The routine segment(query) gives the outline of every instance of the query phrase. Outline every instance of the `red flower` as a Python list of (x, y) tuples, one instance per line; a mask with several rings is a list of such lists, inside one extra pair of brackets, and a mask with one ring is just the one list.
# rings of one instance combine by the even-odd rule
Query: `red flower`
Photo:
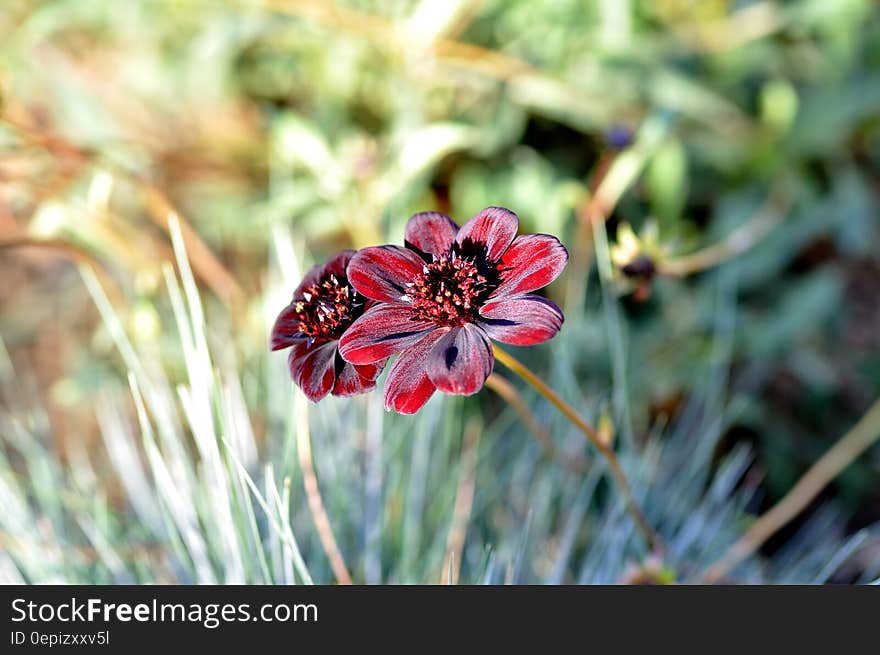
[(429, 212), (414, 215), (407, 224), (405, 235), (406, 248), (389, 245), (363, 249), (354, 256), (347, 270), (350, 282), (359, 293), (380, 303), (368, 309), (342, 336), (339, 347), (342, 358), (359, 366), (382, 361), (394, 354), (401, 353), (389, 372), (385, 388), (385, 408), (408, 414), (419, 410), (436, 389), (445, 393), (469, 395), (478, 392), (493, 369), (494, 357), (490, 339), (514, 345), (532, 345), (552, 338), (562, 326), (563, 314), (553, 302), (532, 293), (560, 276), (569, 255), (557, 238), (540, 234), (517, 236), (518, 220), (515, 214), (504, 208), (489, 207), (460, 228), (445, 214)]
[(351, 364), (340, 357), (337, 346), (341, 335), (366, 309), (374, 304), (353, 290), (346, 276), (346, 268), (355, 253), (349, 250), (339, 253), (324, 264), (313, 267), (294, 292), (292, 302), (278, 315), (271, 334), (271, 350), (278, 350), (292, 346), (288, 361), (291, 377), (311, 401), (318, 401), (329, 393), (338, 396), (349, 396), (370, 391), (375, 387), (375, 380), (384, 366), (384, 361), (378, 360), (363, 364)]

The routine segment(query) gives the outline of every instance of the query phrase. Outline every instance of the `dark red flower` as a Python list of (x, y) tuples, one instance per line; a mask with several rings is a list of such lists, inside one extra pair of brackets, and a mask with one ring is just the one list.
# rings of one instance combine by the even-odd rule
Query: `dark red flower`
[(563, 314), (553, 302), (532, 293), (559, 277), (569, 257), (565, 248), (554, 236), (539, 234), (516, 236), (519, 222), (515, 214), (506, 209), (490, 206), (460, 228), (446, 215), (430, 212), (416, 214), (407, 224), (405, 235), (406, 247), (386, 246), (367, 248), (355, 254), (347, 269), (350, 282), (359, 293), (380, 303), (368, 309), (344, 334), (338, 347), (343, 358), (359, 366), (382, 361), (400, 352), (389, 373), (385, 388), (385, 407), (403, 413), (415, 413), (435, 391), (466, 395), (478, 392), (493, 369), (494, 357), (490, 339), (514, 345), (532, 345), (552, 338), (562, 326)]
[(339, 253), (324, 264), (313, 267), (294, 292), (292, 302), (278, 315), (271, 334), (271, 350), (277, 350), (293, 346), (288, 361), (291, 377), (311, 401), (318, 401), (329, 393), (338, 396), (349, 396), (370, 391), (375, 387), (375, 381), (385, 364), (380, 360), (362, 364), (348, 363), (340, 357), (337, 346), (340, 338), (347, 328), (374, 303), (356, 292), (347, 279), (346, 268), (355, 253), (349, 250)]

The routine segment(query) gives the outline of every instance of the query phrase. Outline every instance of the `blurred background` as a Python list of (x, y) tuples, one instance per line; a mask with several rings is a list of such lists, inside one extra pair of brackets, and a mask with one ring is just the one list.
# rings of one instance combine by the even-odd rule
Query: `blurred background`
[[(392, 2), (329, 0), (2, 0), (0, 20), (0, 579), (7, 582), (335, 582), (348, 575), (356, 582), (693, 582), (880, 397), (880, 12), (872, 0), (401, 0)], [(487, 205), (507, 206), (520, 216), (521, 231), (556, 233), (573, 253), (566, 274), (547, 291), (565, 308), (566, 326), (556, 340), (516, 353), (614, 440), (641, 505), (667, 545), (663, 553), (648, 553), (593, 450), (550, 406), (498, 365), (532, 413), (529, 421), (488, 388), (472, 398), (437, 397), (415, 418), (384, 414), (380, 394), (310, 405), (293, 392), (283, 353), (267, 353), (268, 331), (305, 268), (343, 248), (402, 241), (403, 224), (415, 211), (442, 210), (462, 222)], [(857, 582), (880, 575), (880, 449), (873, 447), (726, 579), (733, 582)], [(323, 507), (306, 490), (316, 477)]]

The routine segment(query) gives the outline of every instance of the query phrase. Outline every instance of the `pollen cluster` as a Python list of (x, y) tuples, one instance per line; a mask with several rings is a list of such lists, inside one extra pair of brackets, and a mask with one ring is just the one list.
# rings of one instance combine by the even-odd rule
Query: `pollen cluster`
[(494, 286), (490, 283), (491, 272), (481, 271), (474, 260), (454, 252), (449, 255), (445, 255), (424, 266), (422, 272), (412, 283), (408, 284), (404, 300), (410, 304), (418, 318), (444, 324), (459, 324), (470, 321), (476, 314), (480, 306)]
[(312, 339), (327, 338), (338, 338), (363, 311), (364, 304), (363, 299), (349, 284), (345, 278), (341, 279), (334, 274), (330, 274), (319, 281), (304, 288), (300, 297), (293, 301), (295, 315), (299, 322), (298, 330)]

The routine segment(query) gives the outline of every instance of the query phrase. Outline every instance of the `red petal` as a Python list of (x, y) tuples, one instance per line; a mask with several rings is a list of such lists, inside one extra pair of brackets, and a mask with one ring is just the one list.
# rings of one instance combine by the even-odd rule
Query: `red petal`
[(353, 257), (357, 252), (353, 250), (344, 250), (328, 260), (325, 265), (325, 274), (334, 274), (338, 276), (345, 276), (347, 267)]
[(353, 365), (361, 377), (371, 380), (375, 380), (381, 373), (387, 363), (387, 359), (375, 363), (363, 365)]
[(336, 342), (335, 341), (309, 348), (305, 342), (296, 345), (291, 351), (288, 360), (289, 369), (293, 380), (303, 391), (310, 400), (316, 402), (325, 396), (333, 387), (335, 378), (335, 356), (337, 351)]
[(438, 390), (450, 394), (472, 395), (481, 389), (486, 379), (493, 372), (494, 356), (489, 338), (481, 328), (473, 324), (465, 324), (446, 333), (432, 348), (428, 359), (427, 368), (428, 375)]
[(270, 342), (270, 346), (273, 351), (288, 347), (298, 342), (303, 342), (304, 338), (300, 331), (300, 322), (296, 317), (296, 313), (292, 303), (282, 310), (275, 322), (271, 333)]
[(508, 296), (489, 301), (479, 310), (482, 318), (480, 325), (492, 339), (512, 345), (532, 345), (546, 341), (556, 335), (563, 323), (564, 317), (560, 309), (551, 301), (533, 294), (524, 294), (516, 296)]
[(505, 269), (502, 274), (502, 282), (490, 297), (497, 298), (501, 296), (534, 291), (548, 285), (561, 274), (568, 260), (568, 252), (555, 236), (541, 234), (530, 234), (516, 237), (501, 259), (501, 265)]
[(366, 376), (363, 369), (378, 369), (381, 372), (381, 367), (369, 366), (371, 367), (359, 367), (346, 362), (336, 376), (335, 384), (332, 389), (332, 395), (336, 396), (347, 397), (372, 391), (376, 387), (375, 378), (379, 373), (377, 371), (374, 375), (372, 370)]
[(355, 254), (354, 250), (345, 250), (338, 253), (324, 263), (314, 266), (307, 272), (299, 286), (295, 290), (293, 294), (294, 299), (301, 298), (303, 289), (317, 282), (323, 277), (328, 274), (334, 274), (338, 277), (345, 277), (347, 265)]
[(379, 304), (370, 308), (347, 329), (341, 338), (339, 344), (340, 353), (345, 360), (357, 364), (370, 364), (387, 358), (402, 351), (422, 338), (428, 330), (435, 326), (431, 322), (414, 320), (411, 308), (407, 305), (393, 304)]
[[(293, 345), (304, 338), (299, 331), (299, 322), (295, 317), (295, 310), (292, 302), (281, 311), (275, 322), (271, 333), (270, 344), (271, 350), (279, 350)], [(294, 300), (302, 298), (302, 293), (305, 288), (320, 281), (321, 278), (328, 274), (334, 274), (338, 277), (345, 277), (347, 265), (356, 252), (352, 250), (345, 250), (338, 253), (326, 262), (312, 267), (306, 274), (295, 290), (292, 296)]]
[(398, 303), (405, 294), (407, 284), (422, 272), (425, 263), (416, 253), (402, 247), (387, 245), (385, 246), (365, 248), (354, 256), (348, 266), (348, 279), (358, 292), (369, 298), (383, 302)]
[(461, 245), (468, 241), (485, 246), (488, 261), (498, 261), (514, 239), (518, 229), (518, 218), (514, 213), (504, 208), (496, 207), (490, 207), (483, 210), (467, 222), (459, 231), (456, 237), (456, 242)]
[(405, 229), (405, 241), (407, 245), (412, 245), (420, 251), (427, 254), (438, 255), (448, 252), (459, 229), (458, 225), (447, 215), (436, 212), (424, 212), (413, 215), (409, 220)]
[(428, 376), (426, 369), (428, 355), (433, 345), (447, 332), (443, 329), (437, 329), (427, 334), (422, 340), (401, 353), (390, 369), (385, 385), (384, 394), (385, 410), (394, 410), (402, 414), (414, 414), (423, 406), (435, 391), (435, 387)]

